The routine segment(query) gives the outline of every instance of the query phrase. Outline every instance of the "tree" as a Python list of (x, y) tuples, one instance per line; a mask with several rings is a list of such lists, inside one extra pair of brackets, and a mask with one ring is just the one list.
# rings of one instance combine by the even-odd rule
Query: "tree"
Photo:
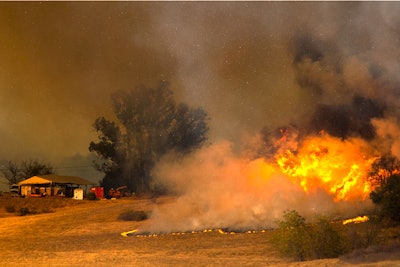
[(38, 175), (45, 175), (55, 173), (53, 172), (53, 168), (50, 164), (44, 163), (42, 163), (36, 160), (24, 160), (26, 161), (22, 161), (22, 178), (25, 179)]
[(391, 176), (387, 179), (378, 187), (373, 191), (371, 192), (370, 197), (373, 202), (381, 206), (381, 215), (390, 219), (396, 222), (400, 222), (400, 174), (396, 174)]
[(369, 174), (369, 181), (373, 188), (379, 187), (386, 182), (388, 178), (395, 174), (399, 174), (400, 172), (400, 163), (398, 159), (390, 155), (386, 155), (376, 159), (373, 163), (371, 167), (371, 170)]
[(7, 164), (4, 169), (1, 170), (4, 176), (7, 180), (9, 184), (9, 185), (16, 184), (22, 180), (21, 174), (22, 174), (16, 162), (10, 161), (8, 161)]
[(386, 156), (376, 160), (372, 166), (372, 170), (370, 174), (370, 182), (373, 187), (373, 191), (371, 191), (370, 196), (371, 200), (376, 204), (380, 206), (381, 210), (381, 216), (389, 218), (393, 220), (393, 221), (400, 222), (400, 162), (394, 157), (390, 156)]
[(137, 87), (130, 91), (119, 91), (112, 95), (113, 110), (118, 122), (110, 121), (103, 117), (97, 118), (93, 126), (98, 134), (98, 142), (92, 141), (89, 146), (89, 151), (97, 153), (102, 158), (102, 162), (96, 162), (95, 167), (105, 175), (100, 183), (107, 189), (126, 185), (132, 192), (142, 193), (150, 190), (151, 170), (158, 159), (170, 150), (175, 150), (179, 153), (188, 153), (204, 144), (207, 139), (208, 128), (207, 124), (208, 116), (206, 111), (201, 108), (194, 109), (184, 104), (177, 104), (167, 82), (160, 82), (155, 88)]
[(53, 168), (50, 164), (46, 163), (42, 163), (36, 160), (24, 160), (19, 163), (12, 161), (8, 161), (4, 169), (0, 170), (8, 181), (10, 185), (15, 184), (25, 179), (29, 178), (33, 176), (40, 175), (53, 174)]

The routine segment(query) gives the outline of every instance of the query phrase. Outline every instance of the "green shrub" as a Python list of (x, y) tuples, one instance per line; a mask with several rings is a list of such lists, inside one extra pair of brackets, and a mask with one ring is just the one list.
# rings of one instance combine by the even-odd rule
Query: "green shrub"
[(329, 218), (325, 217), (319, 217), (316, 222), (310, 226), (310, 234), (313, 252), (312, 258), (332, 258), (337, 257), (342, 254), (346, 251), (345, 246), (345, 240), (343, 236), (335, 229), (335, 225)]
[(271, 240), (278, 250), (280, 252), (285, 256), (301, 261), (305, 260), (311, 257), (310, 253), (311, 247), (310, 241), (309, 232), (305, 223), (305, 219), (299, 215), (296, 211), (285, 211), (283, 217), (283, 221), (277, 221), (278, 229), (274, 233)]
[(130, 210), (122, 212), (118, 217), (118, 220), (129, 221), (139, 221), (146, 220), (148, 217), (147, 213), (144, 211), (135, 211)]
[(345, 252), (344, 240), (340, 234), (335, 228), (328, 218), (323, 217), (317, 218), (316, 222), (311, 224), (310, 223), (306, 224), (306, 220), (295, 211), (286, 211), (283, 216), (283, 220), (277, 222), (279, 228), (274, 232), (271, 240), (281, 254), (299, 261), (324, 258), (330, 258), (337, 257)]

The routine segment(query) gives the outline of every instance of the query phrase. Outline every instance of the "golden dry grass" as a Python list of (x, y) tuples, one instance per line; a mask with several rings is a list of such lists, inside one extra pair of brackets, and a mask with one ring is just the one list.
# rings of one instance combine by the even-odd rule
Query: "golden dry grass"
[[(364, 251), (347, 258), (319, 260), (306, 262), (294, 262), (281, 258), (275, 251), (268, 241), (269, 233), (222, 235), (216, 231), (205, 233), (177, 235), (163, 235), (155, 237), (121, 237), (121, 232), (141, 228), (152, 221), (121, 221), (117, 219), (120, 213), (127, 210), (152, 210), (155, 205), (161, 205), (174, 200), (170, 198), (150, 199), (140, 199), (126, 198), (116, 200), (91, 201), (67, 200), (57, 207), (52, 208), (54, 212), (27, 216), (11, 216), (3, 211), (0, 216), (0, 266), (138, 266), (321, 266), (400, 266), (400, 256), (398, 251), (384, 252), (379, 250), (371, 251)], [(48, 199), (37, 199), (33, 201), (52, 201)], [(0, 202), (3, 210), (4, 203)], [(379, 261), (374, 260), (380, 256)]]

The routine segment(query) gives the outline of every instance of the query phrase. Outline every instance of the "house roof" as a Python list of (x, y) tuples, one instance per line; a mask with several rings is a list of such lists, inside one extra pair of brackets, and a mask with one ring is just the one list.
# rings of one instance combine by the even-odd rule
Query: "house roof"
[(73, 176), (66, 176), (50, 174), (51, 175), (46, 175), (34, 176), (18, 183), (19, 186), (23, 185), (42, 184), (58, 183), (59, 184), (68, 184), (87, 185), (91, 185), (95, 184), (95, 183), (79, 177)]

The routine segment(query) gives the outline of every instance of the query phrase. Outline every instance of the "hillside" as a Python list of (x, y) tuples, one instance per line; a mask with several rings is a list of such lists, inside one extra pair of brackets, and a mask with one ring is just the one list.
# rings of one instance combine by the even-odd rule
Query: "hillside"
[(375, 248), (356, 252), (340, 259), (331, 259), (302, 262), (295, 262), (279, 257), (268, 242), (269, 232), (262, 232), (250, 234), (244, 233), (229, 235), (223, 235), (216, 231), (204, 233), (189, 233), (181, 235), (165, 235), (149, 237), (121, 236), (122, 232), (140, 228), (152, 221), (148, 220), (139, 222), (129, 221), (121, 221), (116, 218), (123, 212), (129, 210), (139, 210), (150, 211), (157, 205), (162, 205), (167, 202), (174, 201), (172, 198), (142, 199), (124, 198), (126, 199), (94, 201), (74, 201), (63, 207), (55, 208), (48, 213), (26, 216), (12, 216), (1, 207), (0, 220), (0, 242), (2, 249), (0, 253), (0, 261), (2, 266), (93, 266), (111, 266), (115, 265), (124, 266), (277, 266), (400, 266), (400, 253), (398, 247), (390, 249)]

